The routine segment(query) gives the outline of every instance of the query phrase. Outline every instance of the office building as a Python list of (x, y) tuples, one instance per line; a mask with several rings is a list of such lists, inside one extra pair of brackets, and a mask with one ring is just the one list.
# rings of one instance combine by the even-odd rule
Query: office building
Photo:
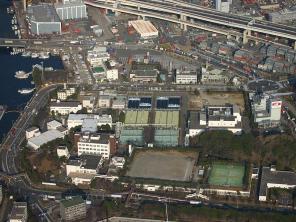
[(99, 156), (83, 154), (78, 157), (70, 157), (70, 158), (67, 163), (66, 168), (66, 172), (67, 176), (71, 178), (72, 182), (73, 183), (77, 185), (78, 184), (90, 184), (93, 178), (97, 175), (98, 175), (99, 170), (102, 165), (103, 161), (103, 157)]
[(82, 109), (82, 105), (77, 101), (62, 101), (58, 100), (55, 102), (51, 102), (50, 105), (50, 110), (51, 114), (53, 111), (55, 114), (68, 115), (71, 113), (76, 113), (80, 110)]
[(176, 70), (175, 79), (176, 84), (197, 84), (197, 73), (196, 71), (192, 71), (184, 70), (186, 71)]
[(188, 121), (189, 137), (195, 136), (207, 130), (221, 130), (221, 129), (230, 131), (235, 134), (241, 134), (242, 130), (242, 118), (238, 106), (229, 104), (222, 106), (205, 106), (201, 111), (197, 112), (190, 112), (190, 116)]
[(85, 5), (83, 0), (63, 0), (62, 3), (56, 3), (55, 5), (56, 11), (59, 17), (62, 21), (66, 20), (75, 19), (81, 19), (89, 17), (87, 16), (86, 5)]
[(55, 8), (50, 4), (39, 4), (37, 5), (32, 5), (27, 8), (27, 17), (28, 25), (30, 32), (30, 34), (34, 35), (55, 34), (53, 33), (60, 34), (61, 32), (61, 22), (58, 15), (57, 14)]
[(87, 212), (86, 208), (86, 204), (84, 200), (80, 196), (76, 196), (69, 199), (65, 199), (61, 200), (60, 205), (60, 212), (61, 216), (64, 221), (73, 221), (80, 220), (86, 218), (86, 214)]
[(78, 140), (77, 144), (78, 150), (78, 156), (79, 156), (83, 154), (96, 155), (101, 156), (105, 159), (109, 159), (110, 155), (110, 140), (109, 140), (112, 136), (105, 134), (82, 134)]
[(260, 93), (251, 93), (250, 92), (249, 97), (251, 101), (252, 111), (254, 118), (254, 122), (258, 124), (258, 127), (263, 128), (274, 127), (280, 125), (281, 113), (282, 107), (282, 103), (281, 99), (276, 98), (272, 98), (272, 97), (266, 94)]
[(26, 222), (28, 218), (27, 205), (27, 203), (25, 202), (14, 202), (13, 205), (8, 221), (11, 222)]
[(67, 121), (68, 129), (74, 128), (74, 127), (78, 126), (82, 126), (82, 128), (87, 128), (89, 127), (85, 124), (90, 124), (90, 122), (91, 120), (97, 124), (97, 126), (108, 125), (111, 127), (112, 127), (112, 116), (110, 115), (103, 115), (85, 114), (70, 114)]

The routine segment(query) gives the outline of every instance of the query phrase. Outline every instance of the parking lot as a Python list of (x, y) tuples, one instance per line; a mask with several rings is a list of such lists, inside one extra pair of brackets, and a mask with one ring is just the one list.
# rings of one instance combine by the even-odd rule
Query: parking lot
[(164, 151), (141, 151), (135, 154), (134, 158), (132, 162), (126, 175), (127, 176), (139, 178), (146, 178), (166, 180), (183, 181), (190, 181), (192, 178), (192, 173), (198, 154), (193, 152)]

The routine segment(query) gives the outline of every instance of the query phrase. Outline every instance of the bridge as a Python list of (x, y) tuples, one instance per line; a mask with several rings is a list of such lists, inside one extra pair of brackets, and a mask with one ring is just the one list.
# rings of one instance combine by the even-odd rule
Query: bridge
[[(234, 15), (217, 11), (215, 10), (176, 0), (167, 0), (169, 1), (156, 0), (86, 0), (84, 4), (91, 6), (111, 10), (115, 12), (121, 12), (140, 16), (144, 18), (147, 17), (155, 18), (180, 24), (183, 29), (186, 30), (188, 26), (226, 35), (239, 37), (243, 37), (243, 42), (247, 43), (248, 39), (252, 39), (252, 33), (268, 35), (279, 37), (291, 40), (294, 42), (294, 49), (296, 49), (296, 27), (289, 26), (263, 21), (256, 20), (243, 16)], [(200, 22), (204, 22), (221, 27), (221, 29), (219, 28), (207, 26), (197, 23)], [(260, 39), (256, 36), (256, 40), (267, 41), (265, 38)], [(230, 28), (230, 31), (225, 31), (225, 27)], [(239, 29), (239, 32), (234, 31)]]

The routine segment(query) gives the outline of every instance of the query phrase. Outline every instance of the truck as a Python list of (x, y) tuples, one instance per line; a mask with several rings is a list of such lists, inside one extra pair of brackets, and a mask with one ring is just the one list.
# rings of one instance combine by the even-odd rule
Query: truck
[(33, 41), (33, 44), (38, 45), (44, 44), (41, 42), (43, 41)]

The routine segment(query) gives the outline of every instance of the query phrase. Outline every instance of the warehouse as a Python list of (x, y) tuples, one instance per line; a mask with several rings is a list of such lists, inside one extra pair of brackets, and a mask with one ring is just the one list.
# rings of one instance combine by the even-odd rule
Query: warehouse
[(31, 34), (36, 35), (48, 34), (61, 33), (61, 22), (58, 15), (57, 14), (55, 8), (50, 4), (40, 4), (38, 5), (33, 5), (28, 7), (27, 12), (27, 16), (28, 24)]
[(64, 134), (61, 132), (57, 130), (50, 130), (48, 131), (47, 131), (38, 136), (33, 137), (28, 140), (28, 146), (34, 149), (35, 150), (39, 149), (41, 146), (47, 143), (57, 139), (60, 138), (64, 138)]
[(158, 31), (155, 27), (150, 21), (140, 20), (136, 20), (134, 21), (130, 21), (128, 22), (129, 26), (131, 26), (138, 32), (141, 37), (141, 38), (145, 39), (158, 37)]
[(56, 11), (61, 20), (80, 19), (87, 18), (87, 15), (86, 6), (82, 0), (63, 0), (63, 2), (61, 3), (56, 3), (55, 5)]

